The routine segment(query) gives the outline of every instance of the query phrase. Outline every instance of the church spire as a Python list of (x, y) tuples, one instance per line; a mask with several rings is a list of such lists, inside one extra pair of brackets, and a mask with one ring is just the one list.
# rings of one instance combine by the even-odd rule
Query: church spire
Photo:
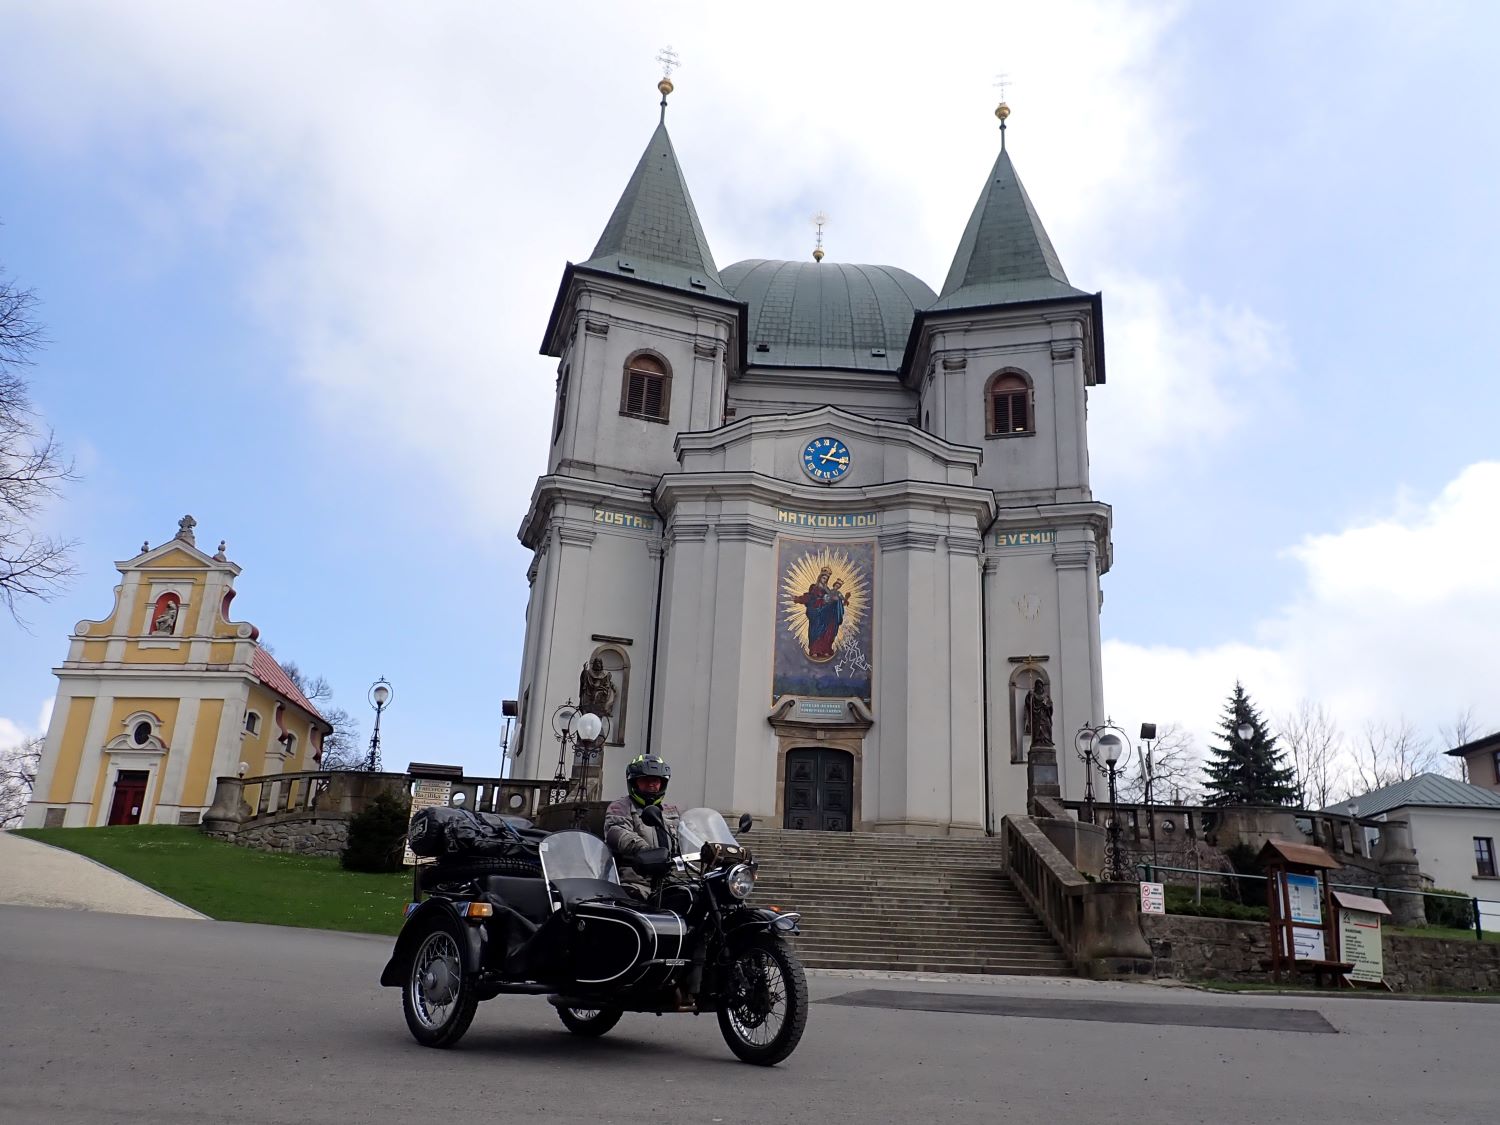
[(663, 78), (657, 86), (662, 95), (662, 117), (591, 255), (583, 267), (679, 289), (732, 299), (723, 287), (664, 121), (666, 96), (673, 90), (670, 78)]
[(996, 111), (1002, 133), (1002, 147), (963, 234), (939, 298), (929, 311), (996, 305), (1086, 294), (1071, 285), (1053, 246), (1015, 170), (1003, 141), (1010, 109), (1003, 101)]

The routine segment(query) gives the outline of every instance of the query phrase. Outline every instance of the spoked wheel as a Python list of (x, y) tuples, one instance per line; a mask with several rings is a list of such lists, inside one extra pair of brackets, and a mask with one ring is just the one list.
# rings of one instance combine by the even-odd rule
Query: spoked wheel
[(730, 1049), (743, 1061), (764, 1066), (775, 1065), (790, 1055), (800, 1040), (807, 1020), (808, 993), (804, 969), (782, 939), (767, 935), (741, 952), (731, 968), (730, 990), (717, 1015), (721, 1031)]
[(467, 1031), (475, 1014), (478, 1001), (472, 982), (465, 978), (458, 942), (460, 938), (449, 922), (436, 922), (419, 944), (410, 964), (402, 992), (403, 1008), (408, 1026), (415, 1039), (424, 1046), (444, 1048), (454, 1045)]
[(586, 1037), (600, 1037), (612, 1029), (619, 1021), (623, 1013), (617, 1009), (590, 1009), (563, 1007), (558, 1007), (557, 1011), (564, 1026), (574, 1034)]

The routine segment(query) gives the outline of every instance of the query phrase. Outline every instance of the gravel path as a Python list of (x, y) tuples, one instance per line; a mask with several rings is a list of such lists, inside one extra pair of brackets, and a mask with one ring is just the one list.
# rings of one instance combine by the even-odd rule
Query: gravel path
[(0, 830), (0, 904), (39, 906), (146, 916), (201, 919), (207, 917), (87, 857)]

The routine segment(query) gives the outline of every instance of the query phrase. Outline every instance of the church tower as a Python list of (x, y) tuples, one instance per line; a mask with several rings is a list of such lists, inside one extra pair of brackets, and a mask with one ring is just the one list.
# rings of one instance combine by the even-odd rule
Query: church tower
[[(1111, 509), (1093, 499), (1089, 479), (1087, 399), (1089, 389), (1105, 381), (1100, 295), (1074, 288), (1004, 145), (1008, 107), (1001, 103), (1001, 150), (974, 206), (938, 299), (918, 315), (919, 342), (908, 374), (918, 392), (921, 425), (944, 439), (984, 451), (978, 483), (994, 492), (997, 514), (983, 545), (985, 673), (992, 772), (1013, 775), (1003, 790), (1023, 793), (1025, 762), (1031, 739), (1023, 720), (1025, 696), (1041, 682), (1054, 703), (1054, 740), (1067, 793), (1082, 790), (1081, 766), (1072, 750), (1072, 733), (1086, 722), (1102, 719), (1098, 580), (1110, 564)], [(996, 806), (1006, 810), (1016, 802), (997, 791)]]
[(645, 752), (647, 692), (662, 545), (652, 490), (663, 475), (678, 468), (674, 442), (679, 432), (712, 430), (722, 425), (730, 367), (740, 352), (742, 308), (723, 286), (664, 120), (671, 80), (662, 79), (662, 116), (588, 260), (567, 266), (540, 350), (559, 361), (547, 474), (538, 481), (520, 538), (533, 552), (521, 689), (521, 727), (517, 754), (529, 776), (551, 775), (556, 767), (547, 758), (556, 748), (550, 713), (566, 698), (578, 701), (580, 671), (598, 657), (614, 682), (617, 698), (607, 722), (605, 757), (614, 773), (617, 759)]

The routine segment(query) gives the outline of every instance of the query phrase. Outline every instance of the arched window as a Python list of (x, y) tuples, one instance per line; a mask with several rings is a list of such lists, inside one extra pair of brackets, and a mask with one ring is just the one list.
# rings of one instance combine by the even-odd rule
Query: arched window
[(996, 373), (990, 380), (986, 392), (989, 437), (1035, 433), (1031, 383), (1023, 373), (1011, 369)]
[(247, 711), (245, 716), (244, 725), (244, 729), (246, 733), (253, 736), (259, 733), (260, 716), (255, 711)]
[(671, 376), (666, 364), (658, 357), (649, 353), (638, 353), (627, 363), (622, 382), (621, 414), (663, 423), (668, 421)]

